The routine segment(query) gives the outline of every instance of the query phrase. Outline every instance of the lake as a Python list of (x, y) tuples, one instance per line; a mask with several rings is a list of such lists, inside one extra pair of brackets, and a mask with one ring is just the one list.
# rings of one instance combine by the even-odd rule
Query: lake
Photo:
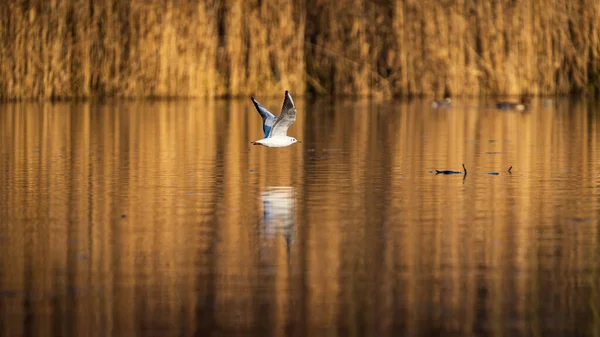
[[(600, 104), (579, 99), (534, 100), (531, 110), (523, 112), (493, 110), (493, 100), (455, 100), (453, 109), (432, 109), (427, 101), (310, 100), (297, 97), (298, 118), (287, 134), (304, 142), (284, 148), (253, 146), (248, 142), (262, 138), (261, 121), (250, 100), (180, 101), (109, 101), (93, 103), (15, 103), (0, 105), (0, 336), (558, 336), (600, 336)], [(282, 99), (257, 99), (278, 116)], [(463, 162), (468, 175), (435, 175), (435, 169), (461, 171)]]

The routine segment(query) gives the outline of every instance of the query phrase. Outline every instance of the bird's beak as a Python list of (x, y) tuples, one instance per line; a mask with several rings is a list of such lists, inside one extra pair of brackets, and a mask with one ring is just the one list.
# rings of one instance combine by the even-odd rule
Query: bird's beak
[(302, 141), (298, 140), (297, 141), (298, 143), (302, 143)]

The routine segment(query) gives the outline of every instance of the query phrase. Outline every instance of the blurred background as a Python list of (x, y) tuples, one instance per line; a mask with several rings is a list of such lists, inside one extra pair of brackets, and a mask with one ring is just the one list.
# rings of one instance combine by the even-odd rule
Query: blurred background
[(377, 0), (311, 1), (259, 0), (199, 1), (177, 0), (52, 0), (13, 0), (0, 3), (0, 97), (6, 99), (116, 96), (129, 97), (201, 97), (242, 96), (259, 93), (278, 95), (287, 88), (297, 94), (371, 95), (376, 96), (443, 95), (520, 94), (526, 90), (532, 94), (563, 94), (577, 92), (598, 92), (600, 87), (600, 3), (595, 0), (526, 0), (485, 1), (465, 0)]

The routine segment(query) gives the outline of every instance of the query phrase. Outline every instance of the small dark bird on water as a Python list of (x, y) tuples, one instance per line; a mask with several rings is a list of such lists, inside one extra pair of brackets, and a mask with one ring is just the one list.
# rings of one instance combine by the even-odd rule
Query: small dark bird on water
[(466, 167), (465, 167), (463, 163), (462, 166), (464, 170), (464, 172), (448, 170), (435, 170), (436, 172), (436, 174), (462, 174), (466, 175), (467, 173)]
[(511, 170), (512, 170), (512, 166), (510, 166), (508, 170), (507, 169), (508, 173), (512, 173)]

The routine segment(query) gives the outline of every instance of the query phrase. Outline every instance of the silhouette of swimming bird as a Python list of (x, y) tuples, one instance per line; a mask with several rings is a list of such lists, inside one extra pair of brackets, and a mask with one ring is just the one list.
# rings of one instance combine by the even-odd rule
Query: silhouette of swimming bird
[(435, 170), (436, 172), (436, 174), (447, 174), (445, 175), (452, 174), (462, 174), (466, 175), (467, 174), (467, 170), (464, 165), (463, 163), (462, 166), (464, 170), (464, 172), (448, 170)]
[[(493, 172), (487, 172), (484, 174), (495, 175), (499, 175), (499, 172), (495, 172), (495, 171)], [(511, 165), (507, 171), (510, 175), (511, 173), (512, 166)]]

